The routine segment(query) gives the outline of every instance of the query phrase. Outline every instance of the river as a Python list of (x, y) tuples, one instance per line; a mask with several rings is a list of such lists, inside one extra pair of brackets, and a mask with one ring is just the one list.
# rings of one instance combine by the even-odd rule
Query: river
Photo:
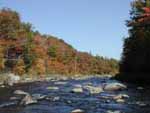
[[(131, 84), (123, 83), (127, 85), (127, 89), (118, 91), (105, 91), (98, 94), (90, 94), (85, 90), (81, 93), (76, 93), (70, 92), (68, 91), (76, 86), (78, 86), (91, 85), (96, 87), (101, 86), (107, 83), (111, 83), (118, 82), (118, 81), (107, 78), (94, 77), (90, 77), (90, 78), (75, 80), (77, 79), (57, 80), (53, 80), (42, 82), (25, 83), (14, 85), (16, 86), (5, 88), (0, 88), (0, 113), (70, 113), (72, 110), (77, 109), (81, 109), (85, 111), (85, 113), (150, 113), (150, 88), (148, 85), (142, 86)], [(2, 107), (3, 104), (13, 102), (15, 101), (9, 98), (14, 96), (13, 92), (16, 90), (22, 90), (30, 93), (31, 94), (36, 94), (34, 93), (40, 94), (47, 95), (49, 96), (49, 100), (45, 100), (45, 99), (40, 101), (36, 104), (25, 106), (14, 105), (6, 107)], [(119, 94), (125, 94), (129, 96), (129, 98), (125, 99), (125, 102), (117, 102), (110, 98), (106, 98), (112, 95), (117, 95)]]

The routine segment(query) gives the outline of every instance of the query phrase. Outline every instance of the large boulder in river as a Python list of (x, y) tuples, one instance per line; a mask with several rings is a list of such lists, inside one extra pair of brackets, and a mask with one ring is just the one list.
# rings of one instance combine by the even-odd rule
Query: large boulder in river
[(109, 91), (122, 90), (127, 88), (127, 86), (123, 84), (119, 83), (109, 83), (104, 86), (104, 90)]
[(33, 99), (31, 95), (28, 94), (21, 100), (20, 105), (28, 105), (37, 103), (37, 100)]
[(27, 92), (21, 90), (17, 90), (13, 92), (15, 93), (13, 94), (18, 95), (23, 95), (23, 99), (21, 100), (20, 105), (26, 105), (33, 104), (37, 103), (37, 100), (41, 100), (45, 98), (46, 96), (47, 95), (37, 94), (33, 94), (31, 95)]

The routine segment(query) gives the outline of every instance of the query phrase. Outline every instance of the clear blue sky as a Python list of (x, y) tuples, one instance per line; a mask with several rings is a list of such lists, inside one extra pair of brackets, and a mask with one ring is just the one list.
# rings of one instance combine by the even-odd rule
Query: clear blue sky
[(32, 23), (36, 30), (40, 31), (42, 33), (50, 34), (58, 37), (63, 39), (70, 44), (75, 48), (81, 51), (85, 51), (90, 52), (95, 55), (98, 54), (103, 56), (116, 58), (119, 59), (122, 51), (123, 37), (127, 36), (128, 33), (125, 24), (125, 20), (129, 19), (130, 2), (134, 0), (0, 0), (0, 8), (5, 7), (10, 8), (19, 12), (23, 21)]

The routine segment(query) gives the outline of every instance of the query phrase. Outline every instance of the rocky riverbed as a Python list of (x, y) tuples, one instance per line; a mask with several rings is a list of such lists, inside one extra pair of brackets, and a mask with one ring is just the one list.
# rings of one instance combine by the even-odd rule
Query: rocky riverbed
[(10, 87), (6, 87), (2, 85), (0, 89), (0, 113), (150, 113), (150, 86), (140, 86), (129, 84), (119, 82), (106, 77), (94, 77), (72, 78), (60, 78), (56, 77), (54, 78), (50, 78), (45, 81), (41, 81), (25, 83), (21, 83), (14, 85)]

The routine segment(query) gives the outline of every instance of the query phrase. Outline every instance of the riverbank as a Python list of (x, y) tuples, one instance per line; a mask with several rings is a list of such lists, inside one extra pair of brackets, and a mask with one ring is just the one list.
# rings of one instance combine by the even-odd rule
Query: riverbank
[(78, 80), (86, 79), (94, 77), (105, 78), (110, 78), (114, 76), (112, 75), (68, 75), (52, 74), (46, 75), (42, 78), (39, 76), (33, 76), (25, 75), (21, 76), (15, 75), (12, 73), (2, 73), (4, 74), (0, 74), (0, 85), (3, 86), (5, 85), (12, 86), (13, 84), (24, 83), (38, 82), (39, 81), (41, 82), (46, 81), (44, 82), (48, 81), (52, 81), (55, 80), (53, 81), (62, 80), (67, 80), (71, 79)]

